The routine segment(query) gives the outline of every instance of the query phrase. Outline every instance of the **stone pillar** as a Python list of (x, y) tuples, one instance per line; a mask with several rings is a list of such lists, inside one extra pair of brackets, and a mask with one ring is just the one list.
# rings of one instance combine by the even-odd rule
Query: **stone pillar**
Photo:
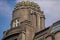
[(25, 32), (23, 31), (22, 30), (17, 40), (27, 40), (25, 39), (26, 35), (25, 37)]
[(30, 21), (31, 21), (35, 31), (35, 33), (37, 28), (36, 25), (36, 14), (34, 13), (33, 12), (30, 16)]
[(22, 40), (25, 40), (25, 34), (22, 30), (22, 35), (21, 33), (22, 37)]
[(37, 18), (37, 23), (36, 21), (37, 25), (37, 32), (41, 31), (40, 30), (40, 15), (38, 14), (36, 14)]
[(27, 27), (29, 29), (26, 29), (26, 40), (33, 40), (34, 36), (34, 29), (33, 28)]
[(40, 24), (41, 30), (45, 28), (45, 19), (44, 15), (41, 15), (40, 20)]
[(36, 15), (34, 14), (32, 14), (32, 22), (35, 27), (36, 27)]

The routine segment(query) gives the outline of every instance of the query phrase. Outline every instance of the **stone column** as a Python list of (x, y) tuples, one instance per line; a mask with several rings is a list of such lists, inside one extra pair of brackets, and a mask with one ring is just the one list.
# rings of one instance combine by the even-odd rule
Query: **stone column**
[(38, 14), (36, 14), (37, 18), (37, 23), (36, 21), (37, 25), (37, 32), (40, 31), (40, 15)]
[(45, 19), (44, 15), (41, 15), (40, 20), (40, 22), (41, 26), (40, 24), (41, 29), (44, 29), (45, 27)]
[(22, 40), (27, 40), (25, 38), (25, 34), (22, 30), (22, 35), (21, 33), (22, 37)]
[(22, 31), (21, 32), (19, 35), (18, 39), (16, 40), (27, 40), (25, 39), (26, 35), (25, 37), (25, 33), (26, 32)]
[(37, 28), (36, 27), (36, 14), (34, 13), (32, 13), (30, 17), (30, 19), (34, 28), (35, 32)]
[(36, 15), (34, 13), (32, 16), (32, 22), (35, 27), (36, 27)]

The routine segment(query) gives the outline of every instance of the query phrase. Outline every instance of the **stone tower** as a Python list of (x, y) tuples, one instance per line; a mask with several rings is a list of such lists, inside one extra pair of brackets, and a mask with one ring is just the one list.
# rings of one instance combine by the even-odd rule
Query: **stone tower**
[(45, 17), (43, 11), (41, 11), (39, 5), (37, 3), (26, 1), (27, 2), (22, 1), (22, 2), (17, 3), (15, 7), (12, 15), (11, 28), (11, 29), (4, 32), (4, 40), (6, 39), (9, 40), (33, 40), (35, 33), (40, 31), (41, 30), (45, 28)]

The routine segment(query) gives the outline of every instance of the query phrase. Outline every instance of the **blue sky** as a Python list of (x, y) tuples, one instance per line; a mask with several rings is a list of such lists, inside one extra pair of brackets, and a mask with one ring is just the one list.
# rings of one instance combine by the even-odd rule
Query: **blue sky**
[[(44, 10), (45, 18), (46, 16), (45, 24), (46, 22), (45, 26), (48, 27), (49, 26), (56, 21), (60, 20), (60, 1), (58, 0), (31, 0), (39, 4), (40, 7), (43, 12)], [(4, 31), (10, 28), (10, 24), (12, 17), (11, 19), (12, 15), (12, 12), (14, 9), (15, 4), (21, 1), (22, 0), (0, 0), (0, 40), (2, 39), (3, 35), (3, 31)]]

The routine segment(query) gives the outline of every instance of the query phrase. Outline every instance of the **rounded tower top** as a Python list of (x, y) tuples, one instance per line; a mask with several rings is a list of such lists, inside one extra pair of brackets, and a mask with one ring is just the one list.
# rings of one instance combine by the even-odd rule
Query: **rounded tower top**
[(27, 1), (24, 1), (17, 3), (14, 9), (14, 10), (22, 8), (22, 9), (27, 8), (31, 8), (35, 9), (40, 10), (40, 8), (38, 4), (34, 2)]

